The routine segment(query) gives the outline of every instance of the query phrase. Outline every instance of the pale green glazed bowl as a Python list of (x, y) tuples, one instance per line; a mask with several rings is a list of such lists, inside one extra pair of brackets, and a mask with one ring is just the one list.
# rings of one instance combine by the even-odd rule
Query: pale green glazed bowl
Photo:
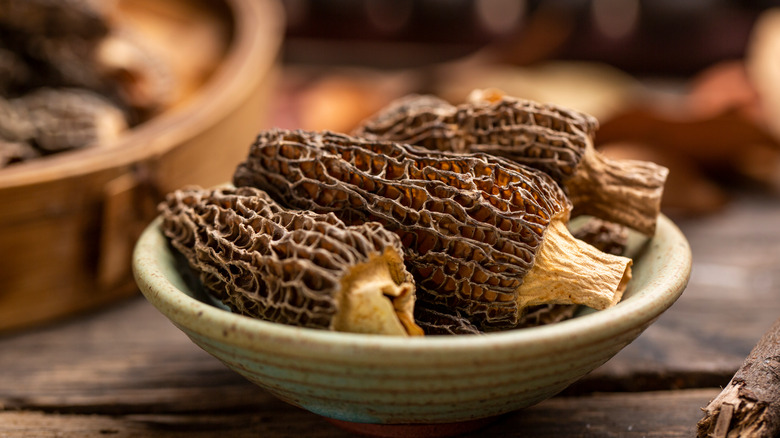
[(606, 361), (631, 342), (680, 297), (687, 283), (691, 268), (691, 252), (686, 239), (673, 223), (662, 214), (653, 238), (642, 244), (634, 263), (633, 276), (623, 300), (613, 308), (597, 312), (586, 311), (572, 319), (550, 325), (478, 336), (472, 335), (405, 338), (332, 332), (281, 325), (234, 314), (213, 305), (177, 270), (177, 260), (160, 229), (158, 219), (147, 228), (136, 244), (133, 264), (136, 281), (146, 298), (199, 346), (251, 381), (283, 400), (329, 418), (346, 422), (382, 424), (422, 424), (462, 422), (488, 418), (532, 405), (551, 397)]

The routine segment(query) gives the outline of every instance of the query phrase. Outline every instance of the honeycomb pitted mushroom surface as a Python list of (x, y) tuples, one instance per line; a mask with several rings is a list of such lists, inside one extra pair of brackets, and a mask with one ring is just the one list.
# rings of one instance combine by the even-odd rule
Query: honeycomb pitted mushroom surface
[(377, 222), (400, 237), (407, 265), (417, 284), (417, 300), (460, 313), (479, 329), (488, 331), (516, 327), (528, 306), (546, 303), (582, 304), (597, 308), (605, 308), (617, 303), (630, 276), (631, 260), (605, 254), (573, 238), (566, 228), (571, 206), (563, 192), (549, 176), (540, 171), (485, 154), (462, 154), (439, 152), (392, 142), (367, 140), (328, 132), (291, 131), (276, 129), (259, 133), (246, 160), (237, 167), (233, 180), (234, 185), (256, 187), (266, 191), (276, 200), (285, 206), (324, 213), (332, 212), (349, 225)]
[(237, 313), (283, 324), (342, 331), (406, 336), (423, 334), (413, 320), (414, 286), (411, 276), (404, 268), (399, 238), (374, 222), (349, 227), (333, 215), (290, 210), (281, 207), (262, 191), (254, 188), (225, 186), (212, 189), (190, 187), (170, 193), (159, 207), (163, 220), (162, 230), (177, 250), (184, 255), (206, 289), (215, 297)]
[(434, 96), (426, 95), (411, 95), (393, 102), (376, 115), (363, 122), (352, 134), (361, 138), (395, 141), (423, 146), (428, 149), (461, 152), (482, 152), (502, 157), (544, 171), (563, 187), (574, 206), (573, 215), (590, 215), (631, 227), (647, 235), (653, 235), (668, 169), (653, 163), (635, 160), (611, 160), (597, 152), (592, 145), (598, 121), (589, 115), (559, 106), (510, 97), (496, 90), (475, 90), (466, 103), (456, 106)]

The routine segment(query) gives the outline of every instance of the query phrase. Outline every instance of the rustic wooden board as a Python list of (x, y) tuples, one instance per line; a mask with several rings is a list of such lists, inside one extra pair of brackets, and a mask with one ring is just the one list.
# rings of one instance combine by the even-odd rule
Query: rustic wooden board
[[(235, 436), (344, 436), (342, 431), (319, 417), (280, 402), (231, 371), (195, 345), (139, 295), (104, 309), (43, 327), (0, 337), (0, 437), (146, 436), (153, 437), (207, 436), (217, 430), (228, 430)], [(780, 235), (774, 230), (780, 218), (780, 204), (775, 199), (757, 195), (740, 195), (722, 215), (679, 222), (694, 251), (694, 274), (684, 296), (648, 330), (612, 360), (557, 397), (523, 411), (500, 418), (480, 433), (497, 436), (618, 436), (691, 437), (705, 405), (720, 391), (763, 333), (780, 314), (778, 290), (780, 283)], [(704, 389), (674, 390), (699, 387)]]
[[(780, 212), (780, 204), (755, 196), (737, 198), (723, 215), (679, 223), (692, 244), (694, 255), (694, 272), (689, 285), (681, 299), (641, 336), (612, 360), (572, 387), (569, 392), (641, 390), (725, 385), (758, 339), (780, 314), (777, 286), (780, 282), (780, 235), (774, 231)], [(224, 372), (221, 364), (193, 345), (161, 315), (139, 296), (121, 305), (63, 324), (0, 339), (0, 365), (9, 378), (0, 395), (0, 402), (9, 405), (9, 398), (28, 406), (69, 405), (75, 410), (79, 404), (66, 400), (72, 396), (86, 397), (90, 392), (120, 385), (132, 393), (120, 395), (122, 405), (164, 403), (165, 398), (154, 393), (172, 387), (198, 387), (204, 384), (204, 376), (219, 377), (219, 381), (207, 383), (212, 386), (230, 384), (242, 386), (243, 380)]]
[[(322, 418), (292, 406), (267, 398), (257, 410), (203, 414), (181, 413), (154, 413), (111, 416), (105, 415), (85, 415), (19, 411), (0, 412), (0, 436), (7, 438), (89, 438), (102, 437), (194, 438), (228, 434), (232, 437), (304, 437), (318, 438), (350, 436)], [(581, 397), (557, 397), (522, 411), (503, 416), (482, 429), (462, 436), (469, 437), (482, 437), (487, 436), (553, 438), (568, 436), (587, 437), (619, 436), (628, 438), (639, 437), (687, 438), (695, 434), (695, 423), (701, 416), (700, 408), (718, 393), (716, 389), (650, 393), (599, 394)]]
[(692, 245), (693, 267), (691, 279), (682, 297), (635, 341), (581, 383), (600, 390), (664, 389), (672, 387), (725, 386), (755, 344), (780, 315), (780, 197), (767, 194), (738, 192), (724, 211), (716, 215), (688, 220), (677, 219), (677, 223)]
[(168, 412), (234, 409), (238, 406), (250, 407), (264, 401), (266, 396), (195, 345), (140, 296), (103, 311), (64, 323), (6, 338), (0, 344), (0, 368), (4, 369), (0, 403), (7, 408), (53, 410), (64, 412), (109, 414), (160, 411)]

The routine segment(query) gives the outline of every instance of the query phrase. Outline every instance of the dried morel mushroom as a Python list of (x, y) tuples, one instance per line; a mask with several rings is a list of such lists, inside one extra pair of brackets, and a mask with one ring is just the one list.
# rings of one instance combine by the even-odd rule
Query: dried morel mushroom
[[(424, 301), (418, 301), (414, 311), (415, 320), (427, 335), (452, 335), (475, 334), (485, 334), (478, 328), (461, 312), (457, 310), (431, 304)], [(514, 328), (526, 328), (555, 323), (573, 317), (579, 305), (571, 304), (542, 304), (528, 307), (526, 312)]]
[(34, 0), (26, 1), (0, 0), (0, 47), (13, 52), (26, 67), (28, 73), (8, 97), (15, 97), (42, 86), (84, 87), (95, 91), (105, 88), (105, 81), (94, 67), (93, 53), (98, 44), (109, 34), (110, 30), (107, 14), (107, 6), (110, 2), (98, 2), (79, 0), (51, 1), (47, 0)]
[(441, 305), (437, 305), (421, 300), (416, 303), (414, 311), (414, 317), (417, 324), (422, 328), (426, 335), (453, 335), (476, 334), (484, 334), (484, 332), (471, 322), (467, 315), (457, 309), (452, 309)]
[(350, 225), (378, 222), (401, 237), (407, 264), (417, 283), (418, 300), (460, 312), (482, 331), (516, 327), (528, 306), (546, 303), (583, 304), (600, 310), (618, 302), (630, 275), (631, 260), (603, 253), (571, 236), (566, 227), (571, 206), (562, 191), (550, 177), (540, 171), (485, 154), (459, 154), (433, 151), (391, 142), (372, 141), (326, 132), (272, 130), (261, 133), (251, 148), (247, 160), (238, 166), (233, 181), (236, 186), (253, 186), (265, 190), (278, 201), (290, 207), (333, 213)]
[(0, 0), (0, 27), (9, 29), (17, 33), (51, 36), (55, 37), (72, 36), (84, 39), (90, 39), (102, 37), (110, 31), (105, 17), (106, 11), (106, 6), (112, 3), (98, 0), (27, 0), (23, 1), (11, 0)]
[(173, 75), (167, 63), (163, 62), (143, 37), (121, 27), (121, 21), (112, 20), (115, 2), (87, 0), (28, 0), (22, 1), (0, 0), (0, 96), (10, 99), (23, 96), (41, 88), (78, 88), (88, 90), (103, 96), (125, 111), (125, 118), (133, 125), (145, 120), (171, 104)]
[(18, 99), (19, 109), (26, 114), (34, 128), (34, 142), (37, 147), (48, 152), (72, 149), (99, 143), (108, 143), (118, 137), (128, 126), (123, 112), (107, 99), (89, 91), (76, 89), (49, 89), (43, 88)]
[(21, 161), (44, 154), (79, 148), (96, 144), (110, 144), (128, 127), (123, 112), (109, 101), (98, 95), (82, 89), (40, 89), (19, 98), (7, 100), (0, 98), (0, 141), (27, 145), (26, 150), (33, 148), (38, 154), (26, 153), (16, 161)]
[(40, 154), (37, 150), (28, 144), (23, 142), (18, 142), (8, 141), (0, 137), (0, 168), (18, 162), (24, 161), (38, 157)]
[(140, 35), (125, 29), (113, 32), (109, 37), (103, 39), (95, 52), (95, 67), (111, 86), (111, 92), (116, 94), (121, 102), (133, 109), (137, 120), (146, 120), (170, 105), (174, 100), (175, 79), (170, 67), (151, 48), (153, 41), (147, 41)]
[(223, 187), (209, 190), (190, 188), (170, 193), (160, 207), (164, 233), (198, 273), (206, 289), (237, 313), (285, 324), (342, 331), (399, 335), (418, 335), (423, 333), (413, 320), (414, 286), (411, 276), (405, 269), (399, 239), (376, 223), (348, 226), (331, 214), (326, 215), (284, 209), (259, 189)]
[(601, 251), (616, 255), (624, 255), (628, 241), (628, 230), (621, 225), (595, 218), (591, 218), (571, 233), (577, 238), (586, 242), (592, 245)]
[(653, 163), (633, 160), (610, 160), (598, 153), (593, 146), (593, 135), (598, 126), (597, 120), (583, 113), (553, 105), (508, 97), (497, 91), (474, 92), (469, 102), (456, 107), (433, 96), (409, 96), (392, 103), (376, 116), (363, 122), (352, 134), (369, 139), (387, 140), (419, 145), (430, 149), (460, 152), (482, 152), (503, 157), (544, 171), (563, 187), (574, 206), (573, 215), (587, 214), (631, 227), (647, 235), (653, 235), (664, 185), (668, 170)]

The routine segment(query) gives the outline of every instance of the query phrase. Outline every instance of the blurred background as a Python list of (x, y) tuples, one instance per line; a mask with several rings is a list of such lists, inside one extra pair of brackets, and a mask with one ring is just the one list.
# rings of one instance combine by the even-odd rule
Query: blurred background
[(780, 183), (778, 136), (780, 130), (775, 89), (780, 21), (771, 7), (780, 6), (776, 1), (676, 0), (643, 1), (635, 0), (337, 0), (333, 1), (283, 0), (287, 22), (282, 54), (283, 72), (272, 123), (285, 128), (326, 129), (345, 132), (395, 98), (408, 93), (433, 93), (457, 105), (475, 88), (496, 87), (510, 95), (568, 106), (597, 116), (601, 125), (595, 145), (609, 156), (654, 160), (672, 169), (664, 199), (664, 212), (677, 216), (697, 216), (719, 211), (728, 201), (732, 187), (747, 186), (776, 191)]
[[(266, 72), (258, 57), (275, 58), (281, 73), (271, 95), (258, 97), (271, 107), (270, 117), (258, 112), (254, 133), (267, 126), (348, 132), (392, 100), (410, 93), (431, 93), (458, 105), (475, 88), (499, 88), (509, 95), (567, 106), (593, 115), (601, 121), (595, 145), (607, 155), (654, 160), (672, 169), (663, 211), (680, 216), (714, 213), (729, 201), (728, 186), (747, 184), (777, 191), (780, 177), (777, 140), (780, 136), (779, 46), (780, 24), (775, 0), (348, 0), (278, 0), (284, 18), (269, 9), (247, 25), (267, 28), (266, 39), (280, 37), (281, 46), (258, 46), (241, 56), (261, 74)], [(0, 167), (90, 145), (111, 143), (126, 130), (186, 104), (226, 62), (242, 24), (231, 23), (230, 14), (240, 13), (241, 2), (118, 0), (106, 2), (72, 0), (58, 3), (39, 1), (0, 3)], [(57, 88), (44, 106), (40, 88)], [(251, 93), (252, 81), (237, 77), (245, 91)], [(31, 116), (33, 128), (19, 121)]]
[[(693, 272), (683, 297), (639, 338), (572, 392), (644, 391), (723, 387), (780, 312), (780, 95), (780, 0), (23, 0), (0, 0), (0, 339), (11, 390), (0, 396), (0, 407), (76, 413), (102, 412), (114, 417), (121, 408), (160, 414), (163, 399), (182, 422), (180, 401), (206, 402), (223, 414), (225, 372), (220, 365), (188, 355), (190, 343), (177, 344), (171, 327), (141, 300), (129, 266), (138, 234), (156, 217), (156, 204), (168, 193), (189, 184), (211, 186), (228, 181), (258, 132), (269, 127), (347, 132), (393, 100), (411, 93), (431, 93), (457, 105), (474, 89), (497, 88), (511, 96), (558, 104), (589, 113), (599, 120), (594, 146), (609, 157), (649, 160), (670, 168), (661, 208), (682, 230), (693, 249)], [(6, 334), (73, 315), (84, 316), (35, 335), (14, 337)], [(204, 384), (216, 391), (199, 398), (178, 389), (203, 385), (203, 376), (215, 376)], [(136, 300), (103, 313), (86, 313), (128, 296)], [(663, 405), (663, 425), (677, 405), (654, 401), (648, 407)], [(85, 381), (93, 382), (97, 398), (84, 397)], [(137, 375), (127, 371), (127, 357), (134, 358)], [(60, 394), (63, 406), (52, 405), (51, 393)], [(179, 372), (189, 366), (204, 366), (203, 372)], [(244, 406), (239, 390), (231, 403)], [(700, 415), (697, 397), (692, 416)], [(628, 407), (632, 423), (637, 410)]]

